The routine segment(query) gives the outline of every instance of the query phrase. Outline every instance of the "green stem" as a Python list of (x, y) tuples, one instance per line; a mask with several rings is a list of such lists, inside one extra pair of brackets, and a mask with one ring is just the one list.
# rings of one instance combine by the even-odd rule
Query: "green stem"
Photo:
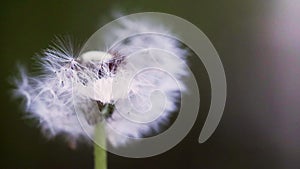
[(106, 146), (106, 141), (105, 132), (104, 128), (103, 123), (102, 124), (101, 122), (96, 125), (95, 132), (94, 152), (94, 168), (97, 169), (107, 169), (107, 157), (106, 150), (99, 146), (100, 145)]

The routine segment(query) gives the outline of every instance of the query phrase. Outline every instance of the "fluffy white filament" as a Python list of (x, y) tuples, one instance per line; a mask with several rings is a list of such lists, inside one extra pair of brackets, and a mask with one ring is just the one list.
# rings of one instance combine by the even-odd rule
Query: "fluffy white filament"
[[(59, 41), (57, 45), (46, 50), (40, 58), (41, 75), (36, 76), (28, 74), (21, 68), (21, 78), (16, 80), (17, 89), (15, 93), (25, 99), (26, 103), (26, 111), (39, 121), (40, 125), (48, 136), (53, 136), (62, 133), (72, 140), (93, 135), (96, 123), (102, 120), (106, 120), (107, 124), (106, 129), (107, 138), (113, 146), (119, 146), (127, 143), (126, 137), (131, 137), (138, 138), (154, 131), (159, 131), (161, 124), (167, 122), (170, 114), (177, 109), (176, 102), (179, 97), (180, 91), (177, 83), (182, 86), (180, 79), (186, 72), (184, 62), (187, 51), (182, 49), (176, 40), (161, 35), (149, 34), (132, 37), (125, 42), (120, 43), (111, 50), (106, 52), (97, 51), (93, 51), (86, 53), (81, 56), (74, 56), (71, 49)], [(151, 32), (155, 31), (161, 34), (169, 33), (167, 29), (160, 26), (151, 24), (144, 21), (140, 22), (126, 20), (122, 22), (122, 28), (113, 29), (104, 39), (108, 41), (113, 36), (121, 37), (129, 32), (132, 33)], [(107, 103), (116, 106), (108, 116), (101, 115), (100, 108)], [(176, 59), (156, 50), (152, 51), (146, 49), (160, 49), (176, 55), (180, 59)], [(136, 51), (141, 51), (137, 57), (127, 57)], [(157, 67), (161, 69), (150, 69), (136, 73), (144, 68), (150, 68)], [(165, 96), (155, 95), (155, 91), (160, 91)], [(120, 133), (125, 137), (120, 138), (115, 132)], [(150, 55), (154, 57), (141, 57)]]

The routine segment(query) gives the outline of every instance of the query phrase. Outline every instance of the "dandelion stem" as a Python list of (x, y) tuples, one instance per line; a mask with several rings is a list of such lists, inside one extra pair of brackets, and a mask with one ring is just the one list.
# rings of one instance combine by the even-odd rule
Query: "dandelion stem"
[(105, 129), (104, 131), (103, 123), (101, 122), (97, 124), (95, 130), (95, 134), (94, 151), (94, 169), (107, 169), (107, 157), (106, 150), (98, 145), (99, 144), (105, 146), (106, 146)]

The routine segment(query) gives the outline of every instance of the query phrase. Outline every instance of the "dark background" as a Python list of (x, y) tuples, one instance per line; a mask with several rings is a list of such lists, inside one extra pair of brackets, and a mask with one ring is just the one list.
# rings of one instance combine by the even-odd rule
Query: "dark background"
[(268, 1), (250, 0), (245, 1), (235, 0), (219, 1), (215, 0), (183, 1), (176, 0), (126, 1), (91, 0), (87, 1), (72, 0), (50, 0), (46, 1), (28, 0), (1, 1), (0, 9), (1, 25), (0, 69), (1, 79), (0, 86), (1, 92), (0, 137), (0, 168), (9, 169), (29, 168), (34, 169), (48, 168), (67, 169), (93, 169), (93, 149), (83, 144), (73, 151), (60, 137), (50, 140), (46, 139), (32, 121), (24, 119), (24, 111), (20, 107), (20, 102), (12, 99), (10, 91), (12, 87), (8, 82), (9, 77), (16, 75), (16, 63), (21, 62), (30, 65), (32, 56), (46, 48), (56, 35), (68, 34), (83, 42), (102, 25), (111, 20), (111, 10), (121, 10), (127, 13), (142, 12), (149, 11), (170, 13), (186, 19), (200, 28), (210, 39), (219, 53), (225, 69), (228, 85), (228, 96), (225, 111), (219, 126), (213, 136), (205, 144), (199, 144), (197, 140), (209, 108), (210, 96), (210, 88), (206, 72), (202, 64), (197, 62), (196, 56), (190, 56), (189, 61), (199, 83), (201, 95), (201, 105), (199, 115), (196, 123), (191, 131), (185, 139), (173, 149), (163, 154), (151, 158), (131, 159), (108, 154), (109, 169), (133, 169), (137, 168), (154, 169), (300, 169), (300, 163), (300, 60), (300, 23), (299, 18), (300, 2), (296, 0), (272, 0)]

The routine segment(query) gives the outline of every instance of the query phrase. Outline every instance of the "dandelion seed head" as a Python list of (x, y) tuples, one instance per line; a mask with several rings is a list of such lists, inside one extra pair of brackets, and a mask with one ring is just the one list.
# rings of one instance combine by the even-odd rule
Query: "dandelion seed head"
[[(163, 34), (171, 32), (164, 27), (141, 21), (132, 21), (126, 20), (121, 23), (121, 28), (112, 29), (103, 39), (109, 41), (108, 37), (117, 36), (121, 37), (125, 34), (132, 33), (138, 34), (144, 32), (149, 32), (149, 34), (139, 35), (130, 38), (125, 42), (121, 42), (105, 52), (101, 51), (91, 51), (84, 53), (80, 56), (74, 55), (74, 50), (69, 43), (65, 44), (66, 43), (59, 39), (57, 44), (44, 51), (39, 58), (40, 67), (41, 71), (39, 76), (34, 76), (29, 74), (20, 67), (21, 77), (16, 82), (16, 95), (21, 96), (26, 102), (26, 112), (38, 120), (40, 126), (45, 132), (47, 136), (51, 137), (61, 133), (73, 141), (93, 135), (96, 124), (101, 121), (105, 121), (105, 128), (108, 141), (115, 147), (127, 144), (129, 137), (135, 138), (139, 138), (150, 132), (154, 131), (159, 132), (162, 124), (169, 122), (170, 114), (177, 109), (176, 103), (184, 86), (180, 79), (186, 74), (185, 65), (185, 58), (187, 51), (181, 47), (177, 40), (164, 36), (150, 33), (157, 32)], [(152, 94), (156, 91), (164, 93), (164, 96)], [(101, 110), (109, 108), (108, 113), (104, 114)], [(171, 57), (171, 54), (177, 56), (178, 58)], [(153, 67), (160, 69), (147, 69)]]

